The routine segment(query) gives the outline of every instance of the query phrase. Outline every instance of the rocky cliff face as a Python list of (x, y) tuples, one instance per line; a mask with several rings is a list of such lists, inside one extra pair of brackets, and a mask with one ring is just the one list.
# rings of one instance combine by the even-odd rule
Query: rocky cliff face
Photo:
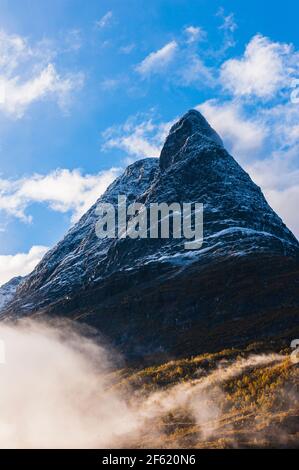
[(298, 315), (299, 311), (298, 289), (299, 285), (299, 243), (267, 203), (260, 189), (224, 148), (220, 138), (199, 112), (191, 110), (171, 129), (161, 153), (160, 159), (144, 159), (132, 164), (107, 190), (98, 202), (109, 202), (116, 205), (118, 195), (126, 195), (128, 202), (141, 202), (147, 206), (152, 203), (201, 202), (204, 206), (204, 242), (199, 250), (185, 250), (184, 239), (129, 239), (98, 239), (95, 232), (95, 224), (98, 218), (95, 204), (69, 232), (63, 240), (49, 252), (20, 286), (11, 302), (2, 311), (3, 318), (46, 313), (67, 316), (93, 325), (131, 361), (156, 359), (205, 352), (254, 340), (278, 337), (298, 337), (299, 331)]
[(12, 299), (14, 296), (18, 286), (24, 278), (22, 276), (18, 276), (13, 278), (8, 282), (0, 286), (0, 310), (4, 308)]

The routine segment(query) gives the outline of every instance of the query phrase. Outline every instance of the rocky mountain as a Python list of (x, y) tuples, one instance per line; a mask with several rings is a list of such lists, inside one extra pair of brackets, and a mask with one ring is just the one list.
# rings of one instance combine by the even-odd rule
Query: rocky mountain
[[(20, 286), (13, 298), (1, 311), (2, 318), (16, 318), (26, 315), (56, 315), (69, 317), (94, 326), (130, 361), (153, 361), (216, 350), (247, 343), (253, 340), (292, 339), (299, 336), (299, 298), (299, 242), (267, 203), (260, 189), (225, 149), (220, 138), (198, 111), (191, 110), (172, 127), (161, 152), (160, 159), (148, 158), (133, 163), (109, 187), (105, 193), (55, 247), (47, 253), (39, 264)], [(116, 206), (118, 195), (126, 195), (128, 203), (140, 202), (149, 207), (150, 203), (201, 202), (204, 206), (204, 235), (202, 247), (196, 250), (185, 250), (183, 238), (121, 238), (99, 239), (94, 231), (98, 217), (96, 210), (98, 202), (110, 202)]]
[(13, 297), (15, 293), (17, 288), (23, 279), (23, 277), (22, 276), (18, 276), (13, 278), (9, 281), (1, 286), (0, 287), (0, 310), (4, 308), (4, 307)]

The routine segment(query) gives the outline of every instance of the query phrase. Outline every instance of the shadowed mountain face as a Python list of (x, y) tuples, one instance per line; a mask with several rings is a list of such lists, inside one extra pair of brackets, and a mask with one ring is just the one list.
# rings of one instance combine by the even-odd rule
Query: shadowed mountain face
[(132, 239), (128, 238), (100, 239), (96, 236), (95, 225), (98, 218), (95, 204), (53, 249), (48, 252), (33, 272), (22, 282), (13, 299), (1, 312), (2, 318), (41, 314), (65, 316), (93, 325), (117, 348), (121, 351), (129, 362), (161, 360), (205, 352), (248, 343), (253, 340), (267, 340), (283, 337), (291, 340), (299, 335), (299, 298), (299, 245), (297, 240), (269, 206), (260, 189), (223, 147), (221, 139), (199, 112), (191, 110), (171, 128), (159, 159), (147, 158), (130, 165), (97, 202), (110, 202), (116, 206), (118, 195), (126, 195), (128, 203), (141, 202), (147, 206), (152, 203), (199, 202), (204, 204), (204, 242), (199, 250), (186, 250), (183, 243), (187, 240), (174, 238), (164, 239)]
[(3, 309), (6, 304), (11, 301), (12, 297), (13, 298), (17, 288), (23, 279), (24, 278), (20, 276), (12, 278), (9, 282), (8, 282), (0, 286), (0, 309)]

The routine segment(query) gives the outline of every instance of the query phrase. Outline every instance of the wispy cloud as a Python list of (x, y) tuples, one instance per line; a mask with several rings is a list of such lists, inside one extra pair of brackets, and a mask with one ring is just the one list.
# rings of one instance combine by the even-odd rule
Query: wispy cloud
[(120, 125), (109, 128), (103, 133), (104, 142), (103, 147), (104, 150), (115, 148), (122, 150), (131, 158), (158, 157), (160, 153), (161, 147), (173, 122), (157, 122), (153, 120), (152, 116), (143, 114), (139, 114), (129, 118), (126, 122)]
[(71, 29), (64, 34), (65, 38), (66, 48), (67, 51), (77, 51), (81, 49), (83, 43), (82, 32), (80, 29)]
[(125, 54), (129, 54), (135, 49), (136, 45), (133, 43), (131, 43), (120, 47), (119, 50), (120, 53)]
[(147, 55), (135, 68), (142, 79), (154, 77), (158, 75), (163, 77), (165, 83), (169, 82), (179, 86), (188, 87), (194, 84), (197, 88), (212, 87), (216, 86), (216, 67), (211, 65), (206, 64), (204, 59), (207, 55), (207, 48), (200, 48), (199, 43), (205, 41), (207, 37), (207, 33), (202, 27), (191, 25), (185, 27), (176, 38), (169, 42), (159, 49)]
[(225, 14), (225, 11), (223, 7), (220, 7), (217, 12), (216, 15), (220, 17), (222, 19), (222, 23), (219, 27), (219, 29), (221, 29), (225, 31), (234, 32), (237, 28), (238, 27), (236, 22), (234, 13)]
[(32, 103), (46, 99), (54, 99), (60, 107), (65, 108), (69, 100), (71, 93), (81, 87), (84, 79), (83, 74), (70, 72), (62, 74), (58, 72), (57, 67), (53, 61), (55, 57), (55, 53), (49, 46), (48, 41), (43, 41), (33, 46), (29, 44), (26, 38), (16, 35), (9, 35), (2, 31), (0, 33), (0, 111), (15, 118), (19, 118), (23, 116), (25, 112)]
[(157, 73), (164, 70), (173, 59), (174, 59), (178, 46), (177, 42), (173, 40), (165, 45), (160, 49), (156, 51), (149, 54), (141, 63), (136, 66), (136, 70), (140, 75), (145, 76)]
[(26, 253), (19, 253), (12, 255), (0, 255), (0, 286), (8, 281), (12, 278), (16, 276), (24, 276), (30, 273), (35, 267), (44, 255), (48, 250), (48, 247), (42, 246), (32, 246), (30, 250)]
[(119, 84), (119, 81), (116, 79), (104, 79), (101, 83), (101, 88), (105, 90), (111, 90), (117, 88)]
[(233, 48), (235, 46), (236, 42), (234, 33), (238, 27), (235, 17), (234, 13), (226, 13), (223, 7), (220, 7), (215, 15), (220, 18), (221, 22), (220, 26), (218, 28), (223, 35), (221, 47), (216, 51), (212, 52), (215, 57), (224, 57), (229, 49)]
[(191, 44), (192, 43), (204, 40), (206, 39), (207, 35), (206, 31), (201, 27), (197, 26), (193, 26), (191, 25), (184, 28), (184, 31), (187, 37), (187, 43)]
[(120, 170), (116, 168), (111, 169), (94, 175), (84, 175), (78, 170), (73, 170), (63, 169), (54, 171), (46, 175), (35, 174), (29, 177), (13, 180), (0, 179), (0, 210), (10, 216), (16, 217), (26, 222), (30, 222), (32, 219), (31, 215), (26, 212), (32, 203), (43, 203), (49, 206), (52, 210), (63, 213), (70, 212), (72, 215), (72, 222), (77, 221), (90, 207), (105, 190), (110, 183), (118, 176)]
[(178, 68), (176, 78), (179, 84), (184, 86), (197, 85), (203, 88), (203, 84), (208, 84), (208, 87), (212, 87), (216, 86), (217, 82), (214, 69), (207, 66), (201, 58), (196, 54), (192, 53), (185, 56), (185, 61), (182, 66)]
[(110, 10), (105, 14), (97, 21), (96, 22), (96, 26), (98, 29), (102, 29), (106, 27), (111, 23), (113, 16), (113, 12)]

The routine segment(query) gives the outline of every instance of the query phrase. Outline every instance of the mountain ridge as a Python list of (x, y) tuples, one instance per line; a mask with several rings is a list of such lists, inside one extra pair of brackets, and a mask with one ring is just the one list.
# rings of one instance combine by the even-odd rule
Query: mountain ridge
[[(172, 127), (161, 152), (160, 159), (142, 159), (128, 166), (124, 173), (109, 186), (104, 194), (54, 248), (48, 252), (36, 268), (25, 280), (1, 313), (2, 318), (16, 318), (26, 315), (61, 315), (90, 324), (95, 327), (130, 360), (179, 355), (187, 340), (189, 353), (200, 353), (207, 349), (209, 340), (215, 349), (254, 338), (254, 332), (247, 326), (249, 314), (255, 326), (260, 324), (259, 309), (265, 317), (265, 325), (256, 335), (278, 336), (298, 327), (298, 297), (297, 293), (299, 248), (299, 242), (267, 203), (260, 189), (225, 149), (220, 138), (198, 111), (190, 110)], [(184, 239), (98, 239), (95, 234), (96, 210), (98, 202), (109, 202), (116, 205), (118, 194), (126, 195), (128, 202), (142, 202), (147, 208), (151, 203), (200, 202), (204, 203), (204, 241), (201, 249), (192, 251), (184, 250)], [(246, 331), (243, 335), (233, 334), (230, 339), (215, 339), (215, 332), (228, 330), (240, 317)], [(280, 318), (278, 312), (287, 309), (287, 314)], [(251, 298), (257, 288), (256, 299)], [(285, 324), (280, 328), (282, 317)]]

